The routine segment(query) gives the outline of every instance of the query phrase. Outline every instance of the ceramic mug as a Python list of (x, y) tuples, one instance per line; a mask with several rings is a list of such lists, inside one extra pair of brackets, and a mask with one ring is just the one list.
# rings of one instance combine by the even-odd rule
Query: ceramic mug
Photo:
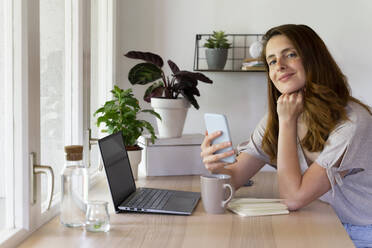
[(207, 213), (216, 214), (221, 214), (225, 212), (227, 205), (232, 198), (234, 194), (234, 190), (230, 183), (231, 177), (230, 175), (218, 174), (213, 174), (211, 175), (203, 175), (200, 177), (201, 183), (201, 192), (202, 200), (204, 208)]

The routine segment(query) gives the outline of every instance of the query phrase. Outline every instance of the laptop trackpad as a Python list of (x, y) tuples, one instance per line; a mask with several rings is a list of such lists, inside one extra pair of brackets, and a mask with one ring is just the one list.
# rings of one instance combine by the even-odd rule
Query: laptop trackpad
[(195, 199), (194, 199), (187, 197), (178, 196), (174, 196), (169, 199), (164, 208), (164, 210), (183, 211), (193, 210), (192, 209), (195, 203)]

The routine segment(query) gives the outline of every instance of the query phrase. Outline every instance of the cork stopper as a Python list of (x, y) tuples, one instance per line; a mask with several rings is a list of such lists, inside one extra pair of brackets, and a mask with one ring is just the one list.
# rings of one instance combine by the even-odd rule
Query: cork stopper
[(82, 160), (83, 154), (83, 146), (79, 145), (71, 145), (69, 146), (65, 146), (64, 148), (66, 155), (66, 160), (71, 161), (77, 161)]

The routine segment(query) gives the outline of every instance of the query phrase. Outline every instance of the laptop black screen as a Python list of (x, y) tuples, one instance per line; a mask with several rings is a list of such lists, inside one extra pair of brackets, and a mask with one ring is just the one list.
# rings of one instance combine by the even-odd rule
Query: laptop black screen
[(126, 150), (123, 141), (123, 137), (121, 131), (99, 140), (99, 145), (107, 176), (113, 200), (114, 204), (115, 210), (118, 210), (118, 206), (132, 193), (135, 192), (136, 188)]

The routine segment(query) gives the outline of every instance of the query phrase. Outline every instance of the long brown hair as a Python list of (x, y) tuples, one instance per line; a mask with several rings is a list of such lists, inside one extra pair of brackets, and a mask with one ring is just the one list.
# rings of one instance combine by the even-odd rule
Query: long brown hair
[(322, 40), (310, 27), (303, 25), (288, 24), (272, 28), (263, 36), (263, 44), (262, 61), (264, 61), (266, 67), (268, 83), (268, 117), (265, 131), (262, 143), (262, 149), (269, 155), (272, 162), (276, 162), (279, 126), (277, 111), (277, 99), (281, 94), (274, 86), (269, 76), (269, 68), (266, 59), (266, 46), (268, 42), (273, 36), (280, 35), (285, 35), (292, 43), (302, 61), (306, 75), (304, 105), (303, 117), (308, 130), (305, 136), (301, 141), (302, 146), (307, 150), (311, 152), (317, 152), (323, 150), (326, 141), (330, 133), (340, 121), (348, 120), (345, 108), (349, 100), (361, 104), (372, 115), (371, 110), (357, 99), (351, 96), (350, 89), (346, 77), (341, 71)]

